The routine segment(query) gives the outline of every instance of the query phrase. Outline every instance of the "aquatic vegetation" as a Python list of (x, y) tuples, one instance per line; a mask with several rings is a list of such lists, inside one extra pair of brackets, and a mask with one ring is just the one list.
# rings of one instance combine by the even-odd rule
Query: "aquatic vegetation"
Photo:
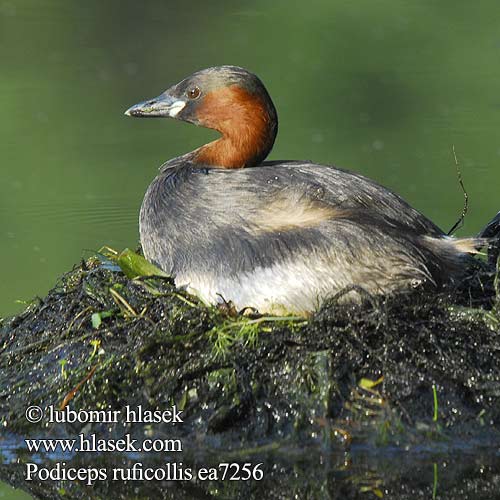
[[(261, 316), (254, 311), (239, 313), (226, 307), (212, 307), (175, 286), (170, 278), (130, 250), (119, 253), (106, 248), (63, 276), (47, 296), (30, 304), (22, 314), (2, 322), (0, 340), (0, 422), (12, 432), (39, 433), (41, 429), (23, 419), (25, 403), (89, 409), (120, 409), (129, 404), (155, 409), (174, 403), (185, 411), (186, 421), (174, 431), (181, 436), (198, 435), (197, 447), (208, 449), (245, 449), (268, 444), (279, 447), (289, 442), (307, 442), (329, 447), (347, 447), (358, 441), (378, 445), (440, 441), (465, 435), (500, 443), (500, 367), (496, 358), (500, 348), (498, 282), (490, 269), (479, 264), (460, 288), (432, 296), (418, 293), (380, 299), (368, 296), (362, 304), (343, 304), (335, 296), (310, 318)], [(133, 424), (128, 431), (140, 434), (146, 431), (144, 424)], [(64, 434), (68, 429), (60, 425), (49, 432)], [(124, 432), (123, 428), (110, 428), (109, 432)]]

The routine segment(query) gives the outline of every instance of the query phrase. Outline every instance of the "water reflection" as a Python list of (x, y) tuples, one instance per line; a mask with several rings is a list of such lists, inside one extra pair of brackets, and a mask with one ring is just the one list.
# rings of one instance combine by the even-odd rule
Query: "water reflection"
[[(0, 465), (0, 478), (11, 484), (40, 498), (163, 498), (167, 499), (226, 498), (236, 499), (281, 498), (342, 499), (387, 498), (391, 499), (438, 498), (448, 499), (463, 498), (487, 499), (495, 497), (497, 490), (495, 486), (500, 478), (500, 455), (486, 452), (472, 454), (464, 447), (451, 454), (418, 450), (406, 453), (386, 449), (371, 453), (358, 448), (349, 452), (327, 453), (313, 449), (305, 450), (288, 449), (283, 453), (278, 452), (245, 456), (238, 454), (224, 458), (198, 454), (196, 459), (185, 457), (180, 461), (171, 457), (151, 457), (139, 456), (135, 458), (106, 454), (100, 456), (36, 458), (36, 467), (45, 475), (50, 470), (62, 477), (71, 469), (82, 471), (82, 477), (89, 477), (91, 471), (98, 471), (111, 477), (114, 469), (133, 472), (136, 481), (96, 481), (89, 485), (83, 481), (54, 480), (37, 480), (35, 471), (31, 482), (23, 479), (26, 468), (24, 462), (34, 460), (23, 457), (21, 463)], [(257, 463), (263, 472), (262, 480), (245, 481), (200, 480), (196, 477), (202, 468), (223, 473), (218, 464), (223, 463)], [(170, 473), (172, 481), (140, 480), (146, 472), (152, 475), (158, 470), (158, 476)], [(188, 471), (193, 473), (193, 480), (181, 480), (180, 471)], [(7, 498), (20, 499), (29, 498), (24, 492)]]

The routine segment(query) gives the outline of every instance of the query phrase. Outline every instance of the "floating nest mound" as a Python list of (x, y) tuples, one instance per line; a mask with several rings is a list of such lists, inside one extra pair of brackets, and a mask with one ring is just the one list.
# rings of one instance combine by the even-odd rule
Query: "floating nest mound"
[[(190, 439), (190, 451), (278, 449), (295, 445), (319, 445), (324, 448), (347, 447), (352, 441), (369, 445), (427, 443), (445, 446), (467, 437), (467, 443), (500, 444), (500, 304), (496, 295), (494, 273), (480, 262), (459, 289), (436, 295), (420, 292), (377, 300), (356, 289), (362, 299), (358, 305), (348, 305), (334, 297), (310, 318), (261, 316), (208, 306), (173, 285), (169, 277), (161, 276), (139, 256), (127, 250), (121, 254), (92, 257), (64, 275), (46, 297), (34, 301), (23, 313), (2, 323), (0, 341), (0, 422), (4, 430), (19, 435), (74, 436), (77, 431), (139, 436), (150, 433)], [(184, 413), (182, 425), (133, 423), (129, 424), (29, 423), (24, 416), (27, 405), (90, 410), (122, 409), (127, 405), (162, 411), (174, 405)]]

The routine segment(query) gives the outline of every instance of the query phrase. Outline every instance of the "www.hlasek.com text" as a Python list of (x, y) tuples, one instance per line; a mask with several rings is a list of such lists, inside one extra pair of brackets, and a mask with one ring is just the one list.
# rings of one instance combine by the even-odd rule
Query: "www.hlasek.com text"
[(76, 438), (53, 438), (25, 439), (25, 443), (27, 448), (30, 453), (52, 453), (59, 452), (63, 453), (110, 452), (124, 452), (128, 453), (141, 452), (183, 452), (182, 440), (178, 439), (157, 438), (152, 440), (148, 438), (141, 441), (132, 438), (130, 434), (126, 434), (121, 438), (117, 439), (107, 438), (100, 438), (95, 434), (86, 435), (82, 433)]

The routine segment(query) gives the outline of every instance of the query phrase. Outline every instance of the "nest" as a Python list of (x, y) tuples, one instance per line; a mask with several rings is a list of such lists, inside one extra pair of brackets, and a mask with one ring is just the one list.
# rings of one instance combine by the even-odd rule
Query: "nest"
[(461, 446), (464, 442), (497, 446), (500, 442), (500, 305), (494, 270), (480, 262), (457, 288), (432, 294), (422, 291), (385, 298), (370, 297), (361, 291), (358, 304), (346, 304), (336, 295), (310, 318), (262, 316), (257, 314), (237, 314), (229, 308), (211, 307), (176, 287), (171, 280), (131, 251), (121, 253), (94, 256), (64, 275), (46, 297), (35, 300), (23, 313), (2, 323), (0, 342), (0, 423), (8, 432), (22, 436), (47, 434), (66, 437), (82, 431), (82, 424), (29, 424), (23, 416), (28, 402), (43, 407), (82, 409), (122, 409), (127, 405), (162, 410), (175, 404), (183, 413), (183, 424), (175, 427), (159, 424), (86, 424), (84, 432), (116, 437), (127, 432), (136, 437), (153, 434), (189, 439), (190, 459), (202, 453), (258, 453), (268, 451), (289, 454), (292, 448), (310, 446), (325, 449), (346, 449), (359, 442), (365, 446), (396, 445)]

